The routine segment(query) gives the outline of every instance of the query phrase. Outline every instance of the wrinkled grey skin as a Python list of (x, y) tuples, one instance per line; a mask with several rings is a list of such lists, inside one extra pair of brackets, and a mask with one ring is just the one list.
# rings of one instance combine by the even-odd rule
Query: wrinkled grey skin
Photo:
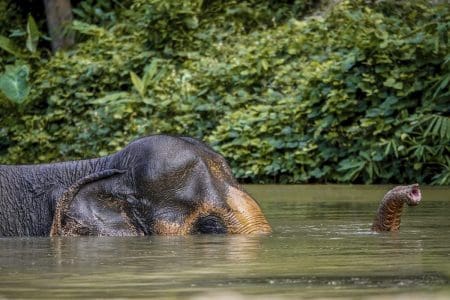
[(156, 135), (137, 140), (115, 154), (100, 158), (51, 164), (14, 166), (0, 165), (0, 236), (58, 236), (62, 235), (75, 236), (79, 235), (130, 236), (160, 234), (225, 233), (269, 233), (271, 229), (256, 202), (239, 187), (224, 159), (204, 144), (191, 138)]

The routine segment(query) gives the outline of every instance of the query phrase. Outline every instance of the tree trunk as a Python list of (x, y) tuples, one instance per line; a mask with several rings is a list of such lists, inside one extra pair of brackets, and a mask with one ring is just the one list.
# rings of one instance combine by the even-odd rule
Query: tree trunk
[(70, 0), (44, 0), (45, 9), (48, 29), (51, 39), (51, 43), (53, 52), (71, 47), (74, 43), (74, 34), (65, 32), (65, 26), (71, 23), (73, 19), (71, 3)]

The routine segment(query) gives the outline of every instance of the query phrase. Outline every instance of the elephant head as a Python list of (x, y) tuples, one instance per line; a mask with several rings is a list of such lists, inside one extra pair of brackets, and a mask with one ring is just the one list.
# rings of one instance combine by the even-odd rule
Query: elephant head
[(84, 235), (127, 236), (152, 235), (179, 235), (203, 233), (225, 233), (234, 234), (271, 233), (271, 228), (256, 201), (239, 187), (223, 157), (204, 144), (191, 138), (158, 135), (137, 140), (118, 153), (104, 158), (106, 167), (101, 171), (92, 174), (79, 180), (68, 188), (57, 202), (55, 214), (51, 230), (51, 236), (67, 235), (71, 236)]

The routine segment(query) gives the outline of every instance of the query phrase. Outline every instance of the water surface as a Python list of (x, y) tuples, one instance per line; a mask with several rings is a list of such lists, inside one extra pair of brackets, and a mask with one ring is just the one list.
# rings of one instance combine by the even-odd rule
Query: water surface
[(269, 236), (224, 236), (204, 235), (179, 237), (108, 238), (104, 237), (56, 238), (0, 238), (0, 298), (40, 298), (44, 299), (103, 298), (216, 299), (283, 299), (306, 299), (341, 298), (370, 299), (374, 297), (428, 299), (450, 299), (450, 190), (446, 188), (424, 188), (422, 201), (418, 207), (404, 209), (401, 230), (398, 234), (374, 234), (369, 231), (372, 219), (381, 198), (390, 187), (382, 186), (305, 186), (253, 185), (246, 188), (260, 203), (275, 232)]

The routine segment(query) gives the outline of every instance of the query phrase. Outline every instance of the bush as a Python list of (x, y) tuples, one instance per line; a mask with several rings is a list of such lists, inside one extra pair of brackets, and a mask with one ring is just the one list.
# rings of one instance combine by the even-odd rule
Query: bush
[(117, 150), (138, 136), (159, 132), (190, 135), (206, 140), (229, 160), (237, 177), (246, 182), (330, 182), (383, 183), (412, 182), (450, 184), (449, 142), (450, 138), (449, 105), (450, 58), (448, 51), (449, 8), (445, 5), (432, 5), (427, 1), (378, 1), (368, 4), (364, 1), (343, 1), (326, 10), (317, 10), (313, 1), (176, 1), (134, 0), (133, 4), (115, 7), (115, 13), (96, 18), (82, 11), (73, 27), (79, 34), (79, 43), (75, 50), (59, 53), (50, 59), (29, 60), (31, 89), (26, 106), (15, 107), (3, 101), (0, 137), (0, 163), (39, 162), (82, 158), (106, 154)]

